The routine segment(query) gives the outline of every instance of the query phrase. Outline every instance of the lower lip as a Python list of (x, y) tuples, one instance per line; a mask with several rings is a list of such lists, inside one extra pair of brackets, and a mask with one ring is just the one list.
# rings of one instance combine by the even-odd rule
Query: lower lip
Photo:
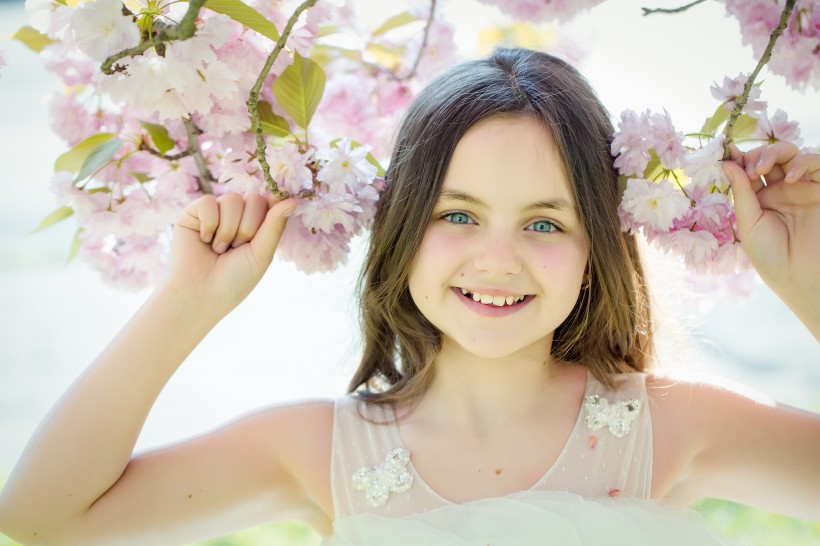
[(533, 296), (525, 296), (524, 300), (519, 303), (512, 305), (497, 306), (490, 304), (484, 304), (475, 301), (470, 297), (463, 294), (459, 288), (451, 288), (460, 300), (471, 309), (482, 316), (495, 317), (502, 317), (510, 315), (520, 311), (533, 299)]

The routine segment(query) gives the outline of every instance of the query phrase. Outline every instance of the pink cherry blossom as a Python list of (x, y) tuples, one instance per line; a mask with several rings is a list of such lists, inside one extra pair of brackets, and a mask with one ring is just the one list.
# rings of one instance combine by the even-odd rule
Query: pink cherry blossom
[(101, 117), (90, 112), (81, 104), (76, 95), (72, 94), (67, 95), (61, 92), (53, 93), (49, 101), (49, 112), (52, 121), (51, 126), (53, 131), (71, 146), (75, 145), (89, 137), (100, 132), (102, 123)]
[(662, 249), (682, 257), (687, 267), (698, 272), (708, 272), (711, 266), (711, 262), (716, 255), (719, 247), (718, 242), (712, 233), (704, 230), (692, 231), (683, 229), (660, 235), (654, 240)]
[[(724, 103), (724, 108), (729, 111), (733, 109), (737, 98), (743, 94), (744, 87), (748, 79), (749, 74), (740, 74), (734, 79), (725, 76), (722, 85), (713, 84), (710, 88), (712, 96)], [(766, 109), (766, 102), (758, 100), (761, 94), (760, 88), (753, 85), (748, 96), (743, 112), (757, 118)]]
[(480, 0), (484, 4), (493, 5), (515, 18), (538, 23), (551, 20), (567, 21), (579, 13), (597, 5), (604, 0), (580, 0), (576, 1), (564, 0), (552, 0), (548, 1), (540, 0)]
[(723, 154), (723, 142), (725, 137), (721, 134), (708, 142), (705, 146), (688, 153), (684, 160), (683, 170), (690, 178), (693, 185), (708, 188), (714, 185), (721, 190), (728, 186), (728, 181), (721, 166)]
[(108, 235), (101, 235), (85, 231), (80, 236), (83, 243), (79, 252), (81, 258), (100, 274), (102, 280), (108, 284), (133, 291), (141, 290), (156, 283), (161, 277), (166, 269), (167, 243), (154, 237), (138, 237), (118, 238)]
[(615, 134), (611, 144), (611, 154), (616, 157), (614, 165), (623, 176), (642, 176), (651, 157), (649, 153), (653, 145), (648, 138), (650, 131), (650, 114), (648, 110), (639, 115), (632, 110), (627, 110), (621, 113), (621, 119), (618, 125), (618, 130)]
[(303, 223), (300, 218), (292, 218), (288, 223), (277, 250), (277, 254), (284, 260), (293, 262), (299, 270), (305, 273), (329, 272), (346, 263), (350, 248), (349, 244), (352, 234), (339, 227), (329, 233), (318, 230), (312, 230)]
[(675, 127), (672, 123), (670, 114), (664, 108), (664, 115), (655, 113), (650, 116), (650, 129), (648, 137), (651, 140), (652, 146), (665, 169), (672, 170), (679, 168), (685, 155), (685, 151), (683, 145), (683, 133), (675, 131)]
[(74, 41), (79, 49), (95, 60), (102, 61), (114, 53), (136, 46), (140, 40), (140, 33), (132, 17), (123, 16), (121, 0), (97, 0), (83, 4), (75, 10), (71, 17), (69, 25)]
[[(787, 84), (796, 89), (801, 90), (808, 86), (820, 89), (820, 49), (817, 45), (820, 34), (820, 4), (815, 0), (798, 0), (786, 28), (774, 46), (772, 57), (767, 67), (771, 72), (784, 77)], [(726, 5), (726, 14), (738, 19), (744, 44), (751, 45), (756, 58), (760, 58), (767, 46), (771, 33), (779, 23), (781, 13), (786, 3), (782, 0), (719, 0)]]
[(313, 232), (320, 231), (327, 234), (334, 232), (339, 229), (347, 233), (353, 233), (355, 229), (355, 214), (363, 211), (352, 195), (346, 193), (326, 192), (319, 192), (311, 199), (301, 200), (293, 215), (300, 218), (305, 227)]
[(321, 148), (316, 154), (317, 158), (322, 161), (322, 167), (317, 176), (318, 180), (326, 183), (332, 192), (343, 194), (361, 184), (369, 184), (373, 180), (377, 173), (376, 167), (368, 161), (367, 155), (370, 151), (370, 146), (364, 145), (353, 148), (352, 140), (345, 138), (334, 147)]
[(634, 227), (646, 227), (652, 232), (664, 231), (672, 227), (674, 220), (682, 218), (688, 211), (690, 206), (689, 200), (666, 179), (658, 183), (654, 183), (640, 178), (630, 178), (627, 182), (627, 186), (622, 198), (621, 206), (628, 215)]
[(59, 77), (66, 86), (85, 85), (91, 84), (93, 76), (100, 71), (92, 60), (73, 46), (68, 42), (57, 42), (45, 46), (39, 55), (46, 69)]
[(777, 109), (775, 113), (770, 119), (765, 111), (758, 120), (756, 130), (755, 137), (768, 140), (771, 143), (782, 141), (793, 143), (799, 147), (803, 141), (800, 137), (800, 133), (799, 124), (795, 121), (789, 121), (788, 116), (783, 110)]
[(308, 166), (314, 162), (314, 151), (310, 149), (304, 152), (295, 144), (291, 142), (285, 142), (277, 148), (268, 147), (268, 161), (271, 168), (271, 175), (281, 190), (286, 191), (293, 195), (297, 195), (304, 190), (312, 190), (314, 182), (313, 172)]
[(25, 7), (29, 22), (33, 28), (53, 39), (58, 40), (62, 40), (75, 10), (53, 0), (26, 0)]

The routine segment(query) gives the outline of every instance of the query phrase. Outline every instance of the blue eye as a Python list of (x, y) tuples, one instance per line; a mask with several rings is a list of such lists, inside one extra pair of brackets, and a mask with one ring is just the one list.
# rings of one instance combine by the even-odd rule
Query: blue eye
[(559, 231), (556, 225), (549, 221), (545, 220), (539, 220), (528, 226), (527, 230), (542, 233), (551, 233), (557, 231)]
[(467, 214), (460, 212), (455, 212), (446, 214), (442, 218), (451, 223), (456, 224), (467, 224), (472, 223), (471, 218)]

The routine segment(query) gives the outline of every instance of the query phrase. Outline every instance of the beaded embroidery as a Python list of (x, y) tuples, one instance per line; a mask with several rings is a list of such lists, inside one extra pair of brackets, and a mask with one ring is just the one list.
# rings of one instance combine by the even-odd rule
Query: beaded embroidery
[(585, 397), (585, 407), (587, 412), (586, 423), (590, 430), (596, 431), (606, 426), (614, 436), (620, 438), (629, 433), (632, 423), (635, 419), (641, 407), (641, 402), (637, 399), (619, 401), (611, 405), (607, 399), (596, 394)]
[(391, 492), (405, 492), (412, 486), (413, 478), (407, 467), (409, 460), (409, 452), (405, 449), (400, 447), (392, 450), (388, 453), (383, 463), (377, 467), (363, 467), (357, 470), (352, 477), (353, 485), (356, 490), (365, 491), (366, 503), (375, 509), (385, 504), (389, 497)]

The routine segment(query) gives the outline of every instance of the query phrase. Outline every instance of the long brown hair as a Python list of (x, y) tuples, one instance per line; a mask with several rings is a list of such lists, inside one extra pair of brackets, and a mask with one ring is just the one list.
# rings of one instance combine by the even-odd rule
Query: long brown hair
[(555, 359), (577, 362), (587, 367), (599, 381), (613, 387), (612, 375), (648, 370), (653, 350), (649, 302), (643, 271), (635, 238), (621, 230), (616, 208), (619, 200), (618, 181), (609, 149), (613, 130), (609, 115), (586, 80), (568, 63), (544, 53), (521, 49), (499, 49), (487, 58), (458, 65), (431, 82), (414, 101), (401, 124), (386, 177), (388, 183), (379, 201), (368, 252), (360, 280), (361, 319), (364, 332), (364, 355), (348, 387), (349, 392), (361, 391), (367, 401), (378, 403), (416, 401), (428, 388), (434, 376), (433, 358), (441, 346), (440, 332), (419, 312), (410, 295), (407, 281), (457, 143), (472, 126), (489, 117), (503, 115), (531, 116), (541, 121), (553, 139), (563, 159), (589, 247), (588, 280), (570, 314), (553, 334), (552, 354)]

